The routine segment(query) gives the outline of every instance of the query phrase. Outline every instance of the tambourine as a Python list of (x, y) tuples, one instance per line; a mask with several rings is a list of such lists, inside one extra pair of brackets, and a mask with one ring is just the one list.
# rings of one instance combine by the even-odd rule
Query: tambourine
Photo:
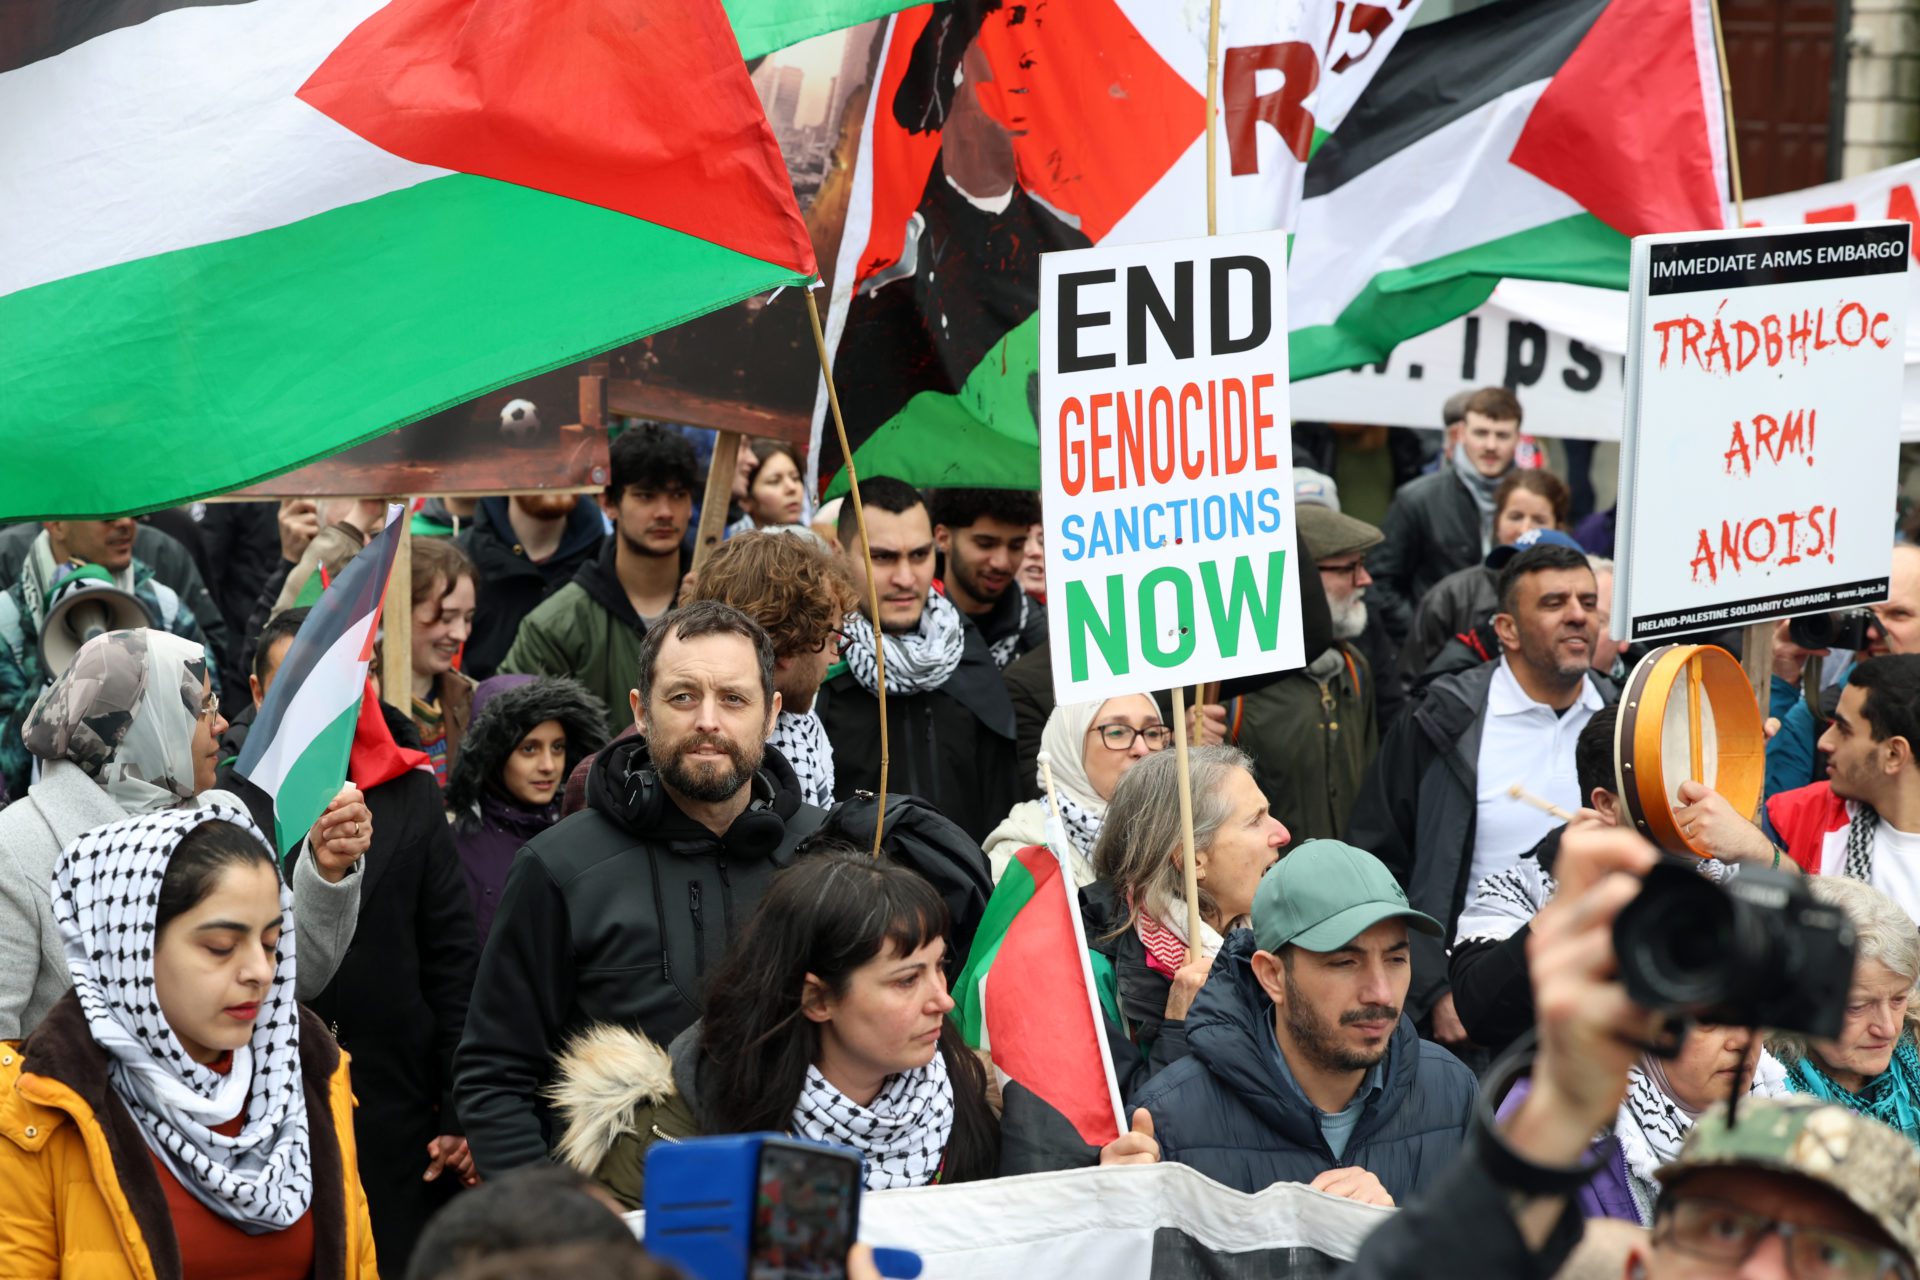
[(1715, 789), (1742, 815), (1754, 814), (1761, 799), (1765, 774), (1765, 737), (1763, 719), (1744, 668), (1729, 652), (1716, 646), (1668, 645), (1652, 651), (1633, 669), (1619, 705), (1615, 736), (1616, 783), (1628, 817), (1636, 831), (1664, 850), (1701, 857), (1711, 856), (1682, 833), (1674, 815), (1680, 784), (1694, 778)]

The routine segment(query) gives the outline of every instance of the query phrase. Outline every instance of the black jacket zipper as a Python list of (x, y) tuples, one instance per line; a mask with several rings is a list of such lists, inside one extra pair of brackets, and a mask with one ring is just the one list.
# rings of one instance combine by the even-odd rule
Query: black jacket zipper
[(689, 883), (689, 907), (694, 929), (694, 944), (696, 976), (704, 976), (705, 957), (704, 930), (701, 896), (701, 883), (696, 880)]

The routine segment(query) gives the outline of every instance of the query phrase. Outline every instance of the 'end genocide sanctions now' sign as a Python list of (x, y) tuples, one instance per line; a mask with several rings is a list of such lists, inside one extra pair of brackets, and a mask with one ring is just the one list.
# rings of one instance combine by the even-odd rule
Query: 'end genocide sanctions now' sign
[(1886, 598), (1895, 510), (1911, 227), (1902, 221), (1637, 237), (1632, 250), (1626, 423), (1623, 430), (1616, 549), (1623, 594), (1613, 613), (1615, 638), (1635, 640), (1860, 605)]
[(1040, 434), (1051, 648), (1057, 700), (1063, 704), (1302, 666), (1288, 402), (1285, 234), (1263, 233), (1045, 254), (1041, 259)]

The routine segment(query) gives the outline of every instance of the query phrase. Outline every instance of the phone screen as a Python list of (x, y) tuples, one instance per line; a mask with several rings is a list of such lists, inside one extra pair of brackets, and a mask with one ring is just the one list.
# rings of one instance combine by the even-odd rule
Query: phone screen
[(845, 1280), (847, 1254), (854, 1240), (856, 1198), (861, 1165), (858, 1160), (831, 1152), (771, 1141), (761, 1148), (747, 1280)]

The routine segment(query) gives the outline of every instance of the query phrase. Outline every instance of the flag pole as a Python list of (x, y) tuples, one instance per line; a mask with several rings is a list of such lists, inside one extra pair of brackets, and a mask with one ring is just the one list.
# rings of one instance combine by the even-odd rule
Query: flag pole
[(1216, 128), (1219, 42), (1221, 6), (1220, 0), (1210, 0), (1207, 68), (1205, 155), (1206, 173), (1206, 207), (1207, 235), (1217, 234), (1216, 177)]
[(1089, 950), (1073, 877), (1069, 870), (1066, 849), (1054, 847), (1054, 833), (1065, 831), (1056, 799), (1057, 794), (1050, 753), (1042, 750), (1037, 757), (1045, 779), (1046, 801), (1050, 817), (1047, 844), (1057, 863), (1077, 947), (1081, 971), (1086, 985), (1095, 1041), (1099, 1048), (1116, 1128), (1116, 1139), (1130, 1131), (1126, 1109), (1121, 1098), (1110, 1046), (1104, 1031), (1104, 1017), (1091, 968)]
[(1735, 212), (1736, 227), (1744, 224), (1743, 191), (1727, 57), (1721, 17), (1719, 0), (1710, 0), (1709, 5), (1718, 64), (1722, 103), (1726, 130), (1731, 194)]
[[(411, 718), (412, 712), (411, 626), (412, 622), (410, 524), (412, 510), (412, 498), (404, 497), (387, 501), (401, 504), (401, 513), (392, 532), (396, 539), (396, 548), (387, 583), (381, 615), (384, 622), (382, 637), (382, 701)], [(369, 543), (380, 530), (368, 534)]]
[(888, 720), (883, 635), (878, 594), (852, 448), (849, 443), (833, 378), (822, 326), (812, 288), (803, 289), (818, 359), (827, 391), (830, 411), (843, 457), (848, 483), (847, 499), (852, 505), (868, 587), (876, 666), (876, 697), (878, 706), (880, 750), (875, 823), (871, 853), (876, 859), (880, 853), (886, 803), (889, 760)]
[(701, 518), (698, 527), (691, 566), (696, 575), (722, 539), (732, 495), (732, 478), (736, 469), (739, 451), (743, 446), (742, 434), (728, 430), (718, 430), (702, 501)]

